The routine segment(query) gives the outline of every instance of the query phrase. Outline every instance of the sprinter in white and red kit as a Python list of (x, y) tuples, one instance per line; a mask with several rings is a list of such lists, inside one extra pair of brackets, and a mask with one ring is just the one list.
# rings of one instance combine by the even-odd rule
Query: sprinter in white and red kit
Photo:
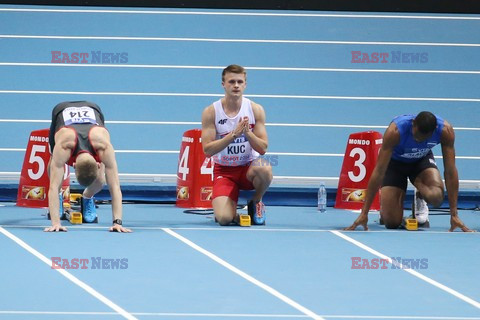
[(248, 204), (248, 210), (253, 224), (261, 225), (265, 224), (265, 207), (261, 199), (272, 181), (272, 168), (268, 160), (261, 157), (267, 151), (268, 143), (268, 138), (265, 126), (265, 112), (262, 106), (242, 96), (246, 86), (246, 72), (243, 67), (236, 65), (230, 65), (222, 71), (222, 85), (225, 91), (225, 96), (206, 108), (202, 115), (202, 143), (205, 154), (212, 157), (214, 162), (214, 178), (212, 203), (216, 220), (221, 225), (228, 225), (232, 223), (238, 223), (238, 216), (236, 210), (240, 190), (256, 190)]

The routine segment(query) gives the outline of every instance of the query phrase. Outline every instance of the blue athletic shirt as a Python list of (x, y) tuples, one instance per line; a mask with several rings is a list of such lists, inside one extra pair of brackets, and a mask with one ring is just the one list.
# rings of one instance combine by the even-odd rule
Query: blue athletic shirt
[(430, 138), (420, 143), (414, 140), (412, 132), (413, 121), (416, 116), (414, 115), (403, 115), (397, 117), (392, 120), (396, 125), (400, 134), (400, 142), (394, 149), (392, 156), (392, 158), (399, 161), (411, 163), (417, 161), (427, 155), (430, 150), (441, 142), (441, 134), (444, 124), (444, 120), (437, 116), (437, 127)]

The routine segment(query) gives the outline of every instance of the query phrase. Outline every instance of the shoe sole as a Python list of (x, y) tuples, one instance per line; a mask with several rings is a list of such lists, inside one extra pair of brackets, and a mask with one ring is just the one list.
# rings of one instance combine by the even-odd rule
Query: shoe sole
[(98, 217), (94, 217), (96, 218), (91, 222), (85, 220), (82, 214), (82, 223), (98, 223)]

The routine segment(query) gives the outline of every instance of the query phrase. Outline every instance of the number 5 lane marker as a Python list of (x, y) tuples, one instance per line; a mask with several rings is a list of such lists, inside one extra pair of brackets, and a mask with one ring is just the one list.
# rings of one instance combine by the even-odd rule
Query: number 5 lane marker
[(269, 286), (265, 284), (244, 272), (222, 259), (210, 252), (204, 249), (193, 242), (175, 232), (168, 228), (162, 228), (162, 230), (172, 236), (186, 244), (192, 248), (205, 255), (216, 262), (224, 267), (240, 276), (246, 280), (259, 287), (266, 291), (277, 298), (294, 308), (313, 319), (320, 320), (325, 319), (316, 314), (312, 311), (308, 309)]

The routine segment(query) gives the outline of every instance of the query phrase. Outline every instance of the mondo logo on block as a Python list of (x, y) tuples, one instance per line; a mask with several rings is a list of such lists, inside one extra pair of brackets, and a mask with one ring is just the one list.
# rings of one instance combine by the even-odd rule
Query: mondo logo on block
[[(48, 199), (49, 179), (47, 167), (50, 159), (49, 142), (49, 129), (33, 130), (29, 138), (25, 156), (21, 172), (20, 180), (17, 195), (17, 206), (43, 208), (48, 207)], [(69, 202), (70, 187), (69, 170), (68, 164), (65, 167), (64, 180), (62, 184), (62, 190), (64, 202)]]
[[(369, 180), (375, 166), (382, 142), (382, 134), (375, 131), (369, 131), (351, 134), (348, 139), (337, 190), (335, 208), (357, 210), (362, 208)], [(371, 206), (371, 210), (380, 210), (380, 204), (379, 193), (377, 193)]]
[(212, 208), (211, 200), (213, 188), (213, 163), (212, 159), (204, 154), (201, 142), (201, 129), (193, 129), (187, 131), (183, 134), (179, 157), (177, 175), (177, 185), (176, 206), (184, 208), (204, 209), (208, 209)]

